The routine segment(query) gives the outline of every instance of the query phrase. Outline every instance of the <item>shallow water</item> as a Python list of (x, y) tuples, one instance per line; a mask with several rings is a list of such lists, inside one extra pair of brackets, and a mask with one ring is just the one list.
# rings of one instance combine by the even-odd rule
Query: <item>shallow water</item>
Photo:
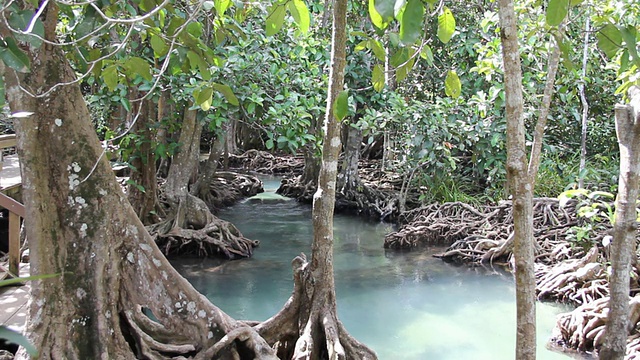
[[(457, 266), (445, 263), (430, 256), (443, 249), (435, 248), (409, 252), (386, 251), (382, 247), (382, 239), (391, 229), (391, 225), (365, 222), (358, 218), (338, 215), (335, 219), (335, 266), (339, 316), (352, 335), (375, 350), (381, 359), (492, 359), (513, 359), (515, 355), (515, 291), (512, 276), (503, 272)], [(247, 237), (260, 240), (261, 244), (251, 259), (228, 262), (212, 260), (174, 260), (174, 265), (199, 290), (230, 315), (239, 319), (264, 320), (276, 313), (290, 296), (292, 289), (291, 259), (303, 252), (310, 256), (311, 230), (311, 208), (282, 198), (272, 192), (278, 187), (278, 179), (269, 179), (264, 183), (267, 193), (224, 210), (219, 216), (234, 223)], [(569, 359), (565, 355), (549, 351), (545, 345), (555, 321), (555, 314), (568, 309), (560, 305), (538, 304), (538, 359)]]

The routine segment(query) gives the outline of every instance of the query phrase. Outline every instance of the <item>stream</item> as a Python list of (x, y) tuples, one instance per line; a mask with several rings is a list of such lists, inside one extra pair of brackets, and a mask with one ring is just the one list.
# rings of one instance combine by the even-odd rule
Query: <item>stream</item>
[[(457, 359), (513, 359), (515, 355), (515, 287), (512, 275), (501, 271), (447, 264), (431, 256), (444, 248), (431, 248), (410, 252), (387, 251), (382, 246), (384, 235), (393, 229), (389, 224), (368, 222), (356, 217), (336, 215), (334, 220), (335, 254), (334, 262), (339, 317), (352, 335), (375, 350), (380, 359), (432, 360)], [(235, 224), (245, 236), (262, 241), (252, 258), (232, 262), (210, 259), (181, 259), (172, 261), (176, 269), (215, 304), (233, 317), (239, 319), (264, 320), (278, 312), (290, 295), (293, 287), (291, 260), (302, 252), (309, 256), (312, 237), (311, 208), (275, 194), (280, 179), (262, 177), (266, 192), (221, 211), (218, 216)], [(538, 334), (538, 359), (569, 359), (566, 355), (545, 349), (547, 340), (555, 323), (555, 315), (569, 310), (565, 305), (539, 303), (537, 308)]]

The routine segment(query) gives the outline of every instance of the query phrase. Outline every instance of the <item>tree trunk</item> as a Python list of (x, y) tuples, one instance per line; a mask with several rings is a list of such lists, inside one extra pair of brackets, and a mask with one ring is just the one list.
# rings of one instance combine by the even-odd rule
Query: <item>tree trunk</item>
[(581, 139), (581, 144), (580, 161), (578, 177), (578, 188), (584, 188), (584, 178), (583, 174), (586, 166), (587, 146), (586, 145), (587, 139), (589, 104), (586, 97), (585, 88), (588, 53), (590, 29), (590, 18), (587, 13), (586, 19), (584, 41), (583, 52), (581, 81), (579, 82), (578, 87), (582, 106)]
[(338, 179), (338, 188), (341, 193), (348, 189), (354, 189), (361, 183), (358, 175), (358, 165), (360, 157), (360, 152), (362, 141), (363, 133), (361, 129), (347, 125), (343, 127), (346, 131), (346, 139), (343, 164)]
[[(170, 90), (161, 90), (157, 106), (157, 120), (160, 125), (157, 132), (156, 141), (159, 144), (163, 144), (166, 146), (168, 142), (167, 139), (168, 137), (166, 125), (164, 122), (165, 115), (168, 113), (172, 113), (173, 106), (169, 102)], [(168, 175), (170, 160), (165, 154), (162, 154), (160, 161), (157, 167), (157, 177), (166, 178)]]
[[(160, 210), (157, 194), (157, 184), (155, 154), (152, 148), (154, 140), (154, 135), (151, 129), (150, 124), (155, 120), (155, 113), (153, 103), (149, 100), (144, 99), (140, 107), (135, 124), (130, 132), (137, 134), (143, 138), (142, 143), (134, 153), (135, 154), (131, 161), (131, 165), (136, 169), (132, 171), (130, 178), (133, 183), (127, 189), (129, 201), (143, 223), (147, 225), (160, 221), (158, 214)], [(135, 92), (137, 98), (138, 91)]]
[(218, 135), (211, 145), (208, 159), (200, 173), (197, 180), (193, 185), (191, 189), (191, 194), (204, 200), (208, 204), (212, 203), (208, 198), (211, 193), (211, 186), (217, 169), (220, 156), (223, 152), (224, 144), (224, 136)]
[(636, 255), (636, 248), (635, 241), (637, 229), (637, 220), (636, 204), (638, 197), (638, 180), (640, 176), (640, 88), (633, 86), (629, 91), (630, 105), (617, 105), (615, 111), (616, 129), (620, 153), (620, 173), (614, 225), (610, 259), (612, 268), (612, 273), (609, 279), (609, 287), (610, 297), (608, 318), (606, 324), (603, 346), (600, 350), (600, 360), (624, 359), (628, 334), (635, 324), (629, 324), (630, 273), (633, 260)]
[[(31, 247), (31, 274), (60, 274), (53, 278), (31, 282), (30, 320), (27, 336), (39, 351), (41, 359), (118, 359), (183, 357), (198, 356), (234, 335), (236, 340), (220, 351), (218, 358), (238, 357), (238, 351), (247, 348), (252, 357), (275, 359), (273, 350), (250, 328), (234, 320), (213, 305), (174, 270), (160, 252), (131, 207), (116, 181), (107, 158), (100, 156), (102, 149), (96, 134), (89, 121), (89, 113), (77, 84), (62, 86), (43, 94), (57, 84), (70, 83), (75, 79), (74, 71), (69, 65), (61, 48), (47, 43), (38, 49), (23, 47), (33, 64), (30, 74), (19, 73), (7, 68), (4, 75), (9, 104), (12, 112), (25, 111), (31, 113), (15, 122), (21, 167), (26, 215), (26, 227)], [(55, 43), (58, 10), (55, 2), (50, 2), (40, 17), (44, 24), (44, 38)], [(2, 21), (0, 28), (1, 35), (8, 38), (11, 34)], [(20, 89), (27, 89), (38, 97), (30, 97)], [(20, 2), (22, 7), (29, 8), (28, 2)]]
[(535, 287), (533, 229), (532, 188), (527, 171), (525, 132), (523, 114), (522, 79), (515, 11), (511, 0), (499, 0), (499, 14), (501, 31), (506, 101), (507, 131), (507, 172), (511, 182), (511, 189), (513, 201), (514, 235), (515, 240), (514, 247), (516, 287), (517, 323), (516, 358), (520, 360), (535, 359), (536, 354), (535, 311)]
[(165, 192), (168, 200), (177, 204), (188, 194), (188, 189), (190, 181), (197, 172), (199, 159), (200, 136), (202, 132), (202, 127), (197, 120), (197, 110), (189, 110), (192, 104), (190, 103), (185, 107), (179, 141), (180, 146), (178, 151), (173, 157), (165, 187)]
[(174, 155), (165, 186), (165, 195), (170, 208), (170, 216), (160, 223), (155, 224), (149, 227), (149, 231), (158, 238), (158, 244), (163, 250), (166, 255), (177, 255), (186, 254), (200, 256), (221, 256), (232, 259), (252, 256), (254, 246), (258, 246), (259, 242), (245, 238), (235, 226), (214, 216), (205, 202), (189, 192), (189, 186), (192, 178), (196, 176), (199, 164), (200, 138), (202, 127), (197, 120), (197, 110), (188, 110), (189, 104), (185, 110), (179, 142), (180, 146), (178, 153)]

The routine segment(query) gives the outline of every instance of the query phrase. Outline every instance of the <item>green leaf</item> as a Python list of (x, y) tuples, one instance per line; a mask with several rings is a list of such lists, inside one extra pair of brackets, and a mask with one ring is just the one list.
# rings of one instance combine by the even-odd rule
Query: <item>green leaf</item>
[(374, 8), (386, 23), (389, 19), (393, 18), (394, 14), (395, 0), (374, 0)]
[(423, 34), (423, 23), (425, 10), (421, 0), (409, 0), (407, 4), (400, 23), (400, 38), (403, 44), (408, 45), (414, 44)]
[(270, 8), (266, 21), (266, 35), (271, 36), (275, 34), (283, 27), (286, 10), (284, 6), (280, 4), (276, 3)]
[(215, 0), (214, 2), (214, 6), (219, 17), (225, 16), (224, 15), (224, 14), (231, 6), (233, 4), (231, 0)]
[(380, 92), (382, 91), (385, 86), (385, 79), (384, 70), (381, 64), (376, 64), (373, 69), (372, 74), (372, 83), (375, 91)]
[(548, 25), (553, 26), (558, 26), (564, 20), (567, 15), (569, 4), (569, 0), (549, 0), (549, 2), (546, 11), (546, 21)]
[(166, 35), (170, 37), (174, 36), (179, 28), (184, 24), (186, 20), (178, 16), (174, 16), (176, 17), (172, 17), (167, 28)]
[[(17, 12), (12, 12), (8, 19), (9, 23), (13, 29), (18, 29), (26, 32), (31, 24), (32, 19), (34, 15), (34, 12), (30, 10), (25, 10)], [(26, 34), (16, 34), (14, 36), (18, 42), (27, 42), (35, 48), (39, 48), (43, 42), (38, 38), (32, 35)], [(38, 17), (30, 33), (44, 37), (44, 26), (41, 20)]]
[(187, 57), (189, 60), (190, 67), (192, 70), (207, 68), (207, 66), (202, 57), (195, 52), (191, 50), (190, 49), (187, 53)]
[(0, 58), (4, 63), (6, 65), (19, 72), (26, 73), (30, 71), (30, 61), (28, 57), (18, 46), (15, 40), (9, 36), (4, 39), (4, 47), (0, 41)]
[(151, 73), (151, 68), (149, 63), (145, 60), (141, 58), (137, 57), (132, 57), (127, 59), (123, 65), (129, 78), (129, 79), (133, 80), (138, 75), (148, 81), (152, 81), (153, 77)]
[(348, 90), (342, 90), (338, 95), (334, 103), (333, 110), (333, 114), (338, 121), (342, 121), (346, 117), (348, 113)]
[(28, 352), (31, 357), (37, 357), (38, 353), (35, 347), (20, 333), (2, 325), (0, 325), (0, 339), (4, 339), (11, 343), (21, 346)]
[(415, 62), (415, 58), (410, 57), (414, 55), (412, 53), (411, 55), (407, 61), (401, 66), (396, 69), (396, 80), (397, 82), (401, 82), (407, 77), (409, 73), (412, 69)]
[(229, 86), (220, 84), (213, 83), (215, 84), (212, 85), (215, 90), (221, 93), (230, 104), (237, 106), (239, 105), (239, 102), (237, 98)]
[(598, 46), (605, 54), (610, 59), (614, 57), (618, 51), (622, 46), (622, 34), (616, 26), (612, 24), (606, 24), (596, 35), (598, 42)]
[(369, 0), (368, 5), (368, 9), (370, 18), (373, 25), (382, 30), (384, 30), (388, 25), (383, 19), (379, 12), (376, 10), (375, 5), (375, 0)]
[(110, 65), (103, 69), (102, 73), (102, 77), (105, 83), (109, 89), (110, 91), (114, 91), (116, 88), (118, 84), (118, 75), (117, 66), (115, 65)]
[(449, 42), (455, 31), (456, 23), (452, 13), (448, 7), (444, 7), (443, 11), (438, 17), (438, 22), (437, 37), (444, 43)]
[(374, 39), (370, 39), (367, 44), (368, 46), (372, 51), (378, 60), (384, 62), (385, 60), (386, 54), (385, 56), (385, 51), (382, 45), (378, 40)]
[(640, 59), (638, 55), (636, 44), (636, 30), (634, 26), (630, 25), (626, 27), (620, 28), (621, 35), (624, 40), (626, 47), (629, 52), (631, 59), (636, 65), (640, 67)]
[(0, 287), (9, 286), (19, 284), (21, 284), (27, 281), (46, 279), (55, 277), (60, 276), (59, 272), (54, 274), (50, 274), (38, 275), (26, 277), (21, 277), (2, 280), (0, 282)]
[(267, 149), (268, 150), (272, 150), (274, 147), (274, 143), (273, 139), (268, 139), (265, 143), (265, 145)]
[(363, 40), (355, 46), (354, 50), (355, 52), (364, 50), (365, 49), (369, 46), (369, 41), (367, 40)]
[(195, 22), (190, 22), (186, 27), (187, 32), (191, 35), (196, 39), (202, 37), (203, 33), (203, 27), (201, 23), (197, 22), (193, 21)]
[(570, 70), (574, 70), (574, 66), (571, 60), (570, 55), (571, 48), (561, 33), (554, 34), (556, 43), (559, 47), (561, 54), (562, 61), (565, 67)]
[(461, 84), (460, 80), (458, 76), (454, 70), (449, 70), (446, 77), (445, 82), (445, 94), (450, 97), (457, 98), (461, 93)]
[(145, 12), (148, 12), (152, 10), (156, 7), (156, 2), (153, 0), (143, 0), (139, 2), (139, 8)]
[(291, 0), (288, 4), (289, 10), (295, 22), (299, 27), (301, 32), (305, 34), (309, 32), (308, 31), (310, 26), (310, 17), (308, 8), (302, 0)]
[(434, 62), (434, 59), (432, 51), (430, 47), (431, 46), (425, 45), (422, 49), (420, 55), (421, 57), (427, 61), (428, 65), (432, 66)]
[(93, 31), (97, 28), (102, 24), (102, 18), (96, 14), (96, 10), (91, 6), (87, 6), (82, 15), (83, 17), (81, 21), (73, 28), (77, 38), (81, 38), (87, 35)]
[[(206, 87), (203, 89), (197, 94), (196, 99), (196, 103), (197, 105), (201, 105), (206, 102), (209, 101), (209, 103), (211, 103), (213, 92), (213, 88), (209, 87)], [(194, 93), (194, 97), (196, 95), (195, 91)]]
[(154, 34), (152, 34), (150, 38), (150, 43), (152, 48), (154, 52), (154, 56), (157, 58), (160, 58), (166, 55), (169, 49), (169, 46), (168, 46), (163, 38)]

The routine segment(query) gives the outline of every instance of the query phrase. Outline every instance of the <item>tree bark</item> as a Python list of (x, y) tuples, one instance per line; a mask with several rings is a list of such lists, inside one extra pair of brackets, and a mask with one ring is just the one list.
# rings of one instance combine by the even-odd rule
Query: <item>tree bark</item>
[(197, 110), (190, 110), (191, 104), (190, 102), (185, 108), (179, 141), (180, 147), (178, 151), (174, 156), (170, 167), (165, 188), (165, 192), (168, 200), (177, 204), (183, 198), (188, 194), (188, 189), (191, 178), (196, 174), (198, 169), (200, 138), (202, 131), (202, 127), (197, 120)]
[[(152, 148), (152, 144), (155, 137), (149, 123), (155, 121), (155, 116), (154, 107), (150, 100), (145, 99), (140, 106), (137, 116), (137, 120), (131, 131), (136, 134), (142, 137), (142, 143), (134, 153), (134, 157), (131, 160), (131, 165), (136, 169), (132, 171), (130, 178), (134, 184), (130, 184), (127, 191), (129, 200), (142, 222), (147, 225), (160, 221), (158, 214), (160, 210), (157, 194), (157, 184), (155, 154)], [(137, 98), (137, 90), (135, 93)]]
[[(528, 171), (529, 180), (531, 185), (530, 190), (533, 195), (533, 190), (535, 186), (539, 166), (544, 135), (554, 91), (554, 86), (560, 58), (560, 51), (559, 44), (552, 40), (550, 41), (552, 48), (547, 65), (547, 76), (542, 100), (538, 109), (539, 114), (534, 132), (534, 138), (529, 160)], [(562, 24), (558, 36), (562, 36)]]
[(586, 143), (587, 139), (589, 104), (586, 96), (585, 89), (586, 75), (588, 55), (590, 28), (590, 17), (587, 13), (586, 19), (584, 41), (583, 51), (582, 68), (581, 80), (578, 85), (579, 93), (583, 109), (582, 110), (581, 133), (581, 144), (580, 161), (578, 177), (578, 188), (584, 188), (584, 178), (583, 173), (586, 166), (587, 147)]
[[(174, 270), (158, 249), (131, 207), (116, 180), (89, 120), (89, 112), (77, 84), (61, 86), (43, 95), (56, 84), (73, 82), (75, 74), (60, 47), (48, 44), (37, 49), (24, 46), (33, 66), (30, 73), (19, 73), (7, 68), (4, 73), (9, 105), (12, 112), (24, 111), (30, 114), (15, 122), (21, 167), (26, 215), (26, 229), (31, 245), (31, 274), (60, 274), (54, 278), (32, 282), (27, 336), (39, 351), (41, 359), (125, 359), (144, 358), (153, 359), (194, 356), (216, 345), (226, 337), (242, 331), (245, 335), (222, 349), (219, 358), (238, 357), (238, 348), (246, 346), (254, 358), (275, 359), (274, 352), (251, 328), (234, 320), (213, 305)], [(55, 2), (50, 2), (40, 17), (44, 24), (44, 38), (55, 43), (58, 10)], [(3, 37), (12, 36), (2, 21), (0, 28)], [(22, 88), (40, 96), (34, 97), (27, 95)], [(21, 2), (21, 7), (28, 8), (30, 3)]]
[(636, 255), (636, 246), (635, 241), (637, 229), (637, 218), (636, 205), (638, 197), (638, 182), (640, 175), (640, 88), (633, 86), (629, 91), (630, 105), (616, 105), (615, 112), (616, 130), (620, 152), (620, 174), (616, 204), (615, 219), (610, 257), (612, 270), (609, 280), (610, 299), (609, 304), (609, 312), (606, 325), (603, 345), (599, 352), (600, 360), (624, 359), (628, 334), (635, 324), (629, 324), (630, 273), (633, 260)]
[(360, 183), (360, 179), (358, 175), (358, 167), (360, 156), (360, 152), (362, 141), (363, 133), (361, 129), (347, 125), (343, 127), (346, 131), (346, 139), (343, 164), (338, 179), (338, 185), (339, 191), (343, 192), (348, 189), (355, 189)]
[(520, 360), (535, 359), (536, 354), (535, 293), (535, 285), (533, 230), (533, 216), (532, 203), (533, 187), (529, 180), (526, 157), (525, 131), (523, 113), (522, 79), (515, 11), (512, 0), (499, 0), (499, 18), (501, 30), (502, 47), (504, 68), (504, 82), (506, 98), (507, 133), (507, 171), (511, 184), (511, 191), (513, 198), (515, 277), (516, 281), (517, 326), (516, 358)]

